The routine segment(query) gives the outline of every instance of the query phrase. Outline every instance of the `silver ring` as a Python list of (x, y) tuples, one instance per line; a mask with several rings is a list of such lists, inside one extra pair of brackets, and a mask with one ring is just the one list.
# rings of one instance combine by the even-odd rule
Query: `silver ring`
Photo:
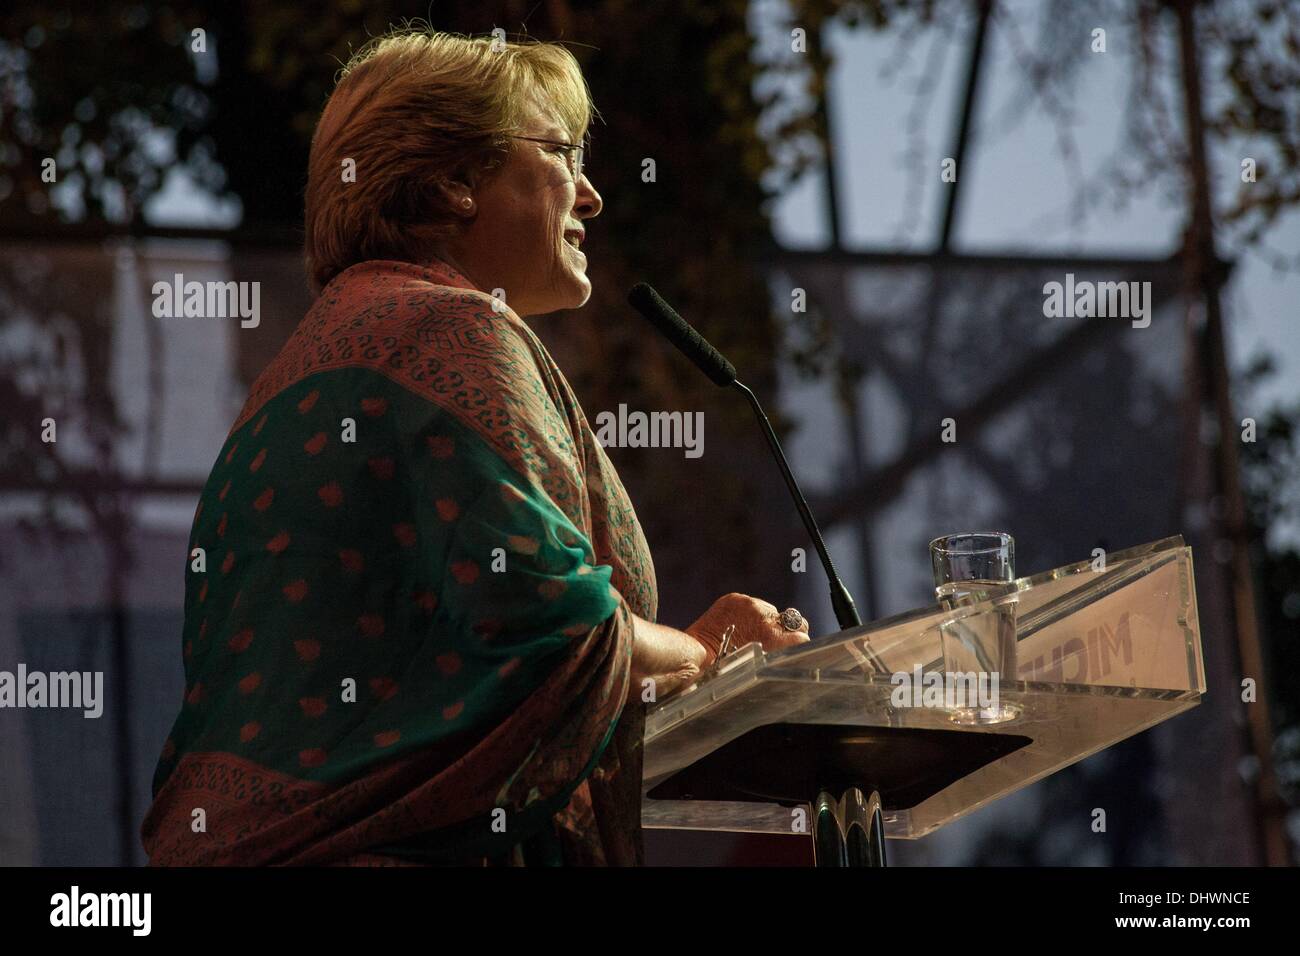
[(804, 624), (805, 620), (800, 612), (794, 608), (787, 608), (780, 614), (780, 622), (785, 629), (791, 631), (796, 631), (800, 630)]

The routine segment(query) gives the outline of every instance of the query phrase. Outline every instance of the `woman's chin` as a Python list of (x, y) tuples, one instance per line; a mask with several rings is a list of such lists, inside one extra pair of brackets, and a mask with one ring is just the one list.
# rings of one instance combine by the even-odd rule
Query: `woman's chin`
[(569, 308), (579, 308), (585, 305), (590, 298), (592, 293), (592, 286), (590, 281), (585, 274), (581, 276), (580, 291), (576, 302)]
[(580, 308), (586, 304), (592, 293), (592, 285), (584, 270), (574, 270), (566, 277), (568, 281), (564, 284), (563, 295), (556, 297), (563, 300), (563, 304), (557, 306), (557, 310), (562, 309), (573, 309)]
[(567, 262), (557, 263), (558, 267), (550, 272), (551, 281), (547, 290), (531, 298), (527, 313), (516, 311), (518, 315), (541, 315), (584, 307), (592, 295), (592, 285), (585, 272), (585, 268), (574, 260)]

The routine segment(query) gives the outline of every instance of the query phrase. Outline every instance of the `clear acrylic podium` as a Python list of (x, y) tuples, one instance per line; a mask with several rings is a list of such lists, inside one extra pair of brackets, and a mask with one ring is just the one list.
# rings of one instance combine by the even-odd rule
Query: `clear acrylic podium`
[[(698, 683), (650, 707), (646, 724), (642, 821), (644, 827), (810, 834), (820, 865), (884, 865), (884, 838), (913, 839), (1196, 705), (1205, 689), (1191, 551), (1178, 536), (1106, 555), (1104, 564), (1085, 561), (971, 593), (950, 606), (931, 605), (770, 654), (754, 643), (737, 651)], [(1012, 608), (1016, 673), (1001, 676), (1002, 722), (980, 724), (941, 706), (895, 706), (896, 675), (964, 670), (955, 659), (953, 633), (974, 634), (1005, 624)]]

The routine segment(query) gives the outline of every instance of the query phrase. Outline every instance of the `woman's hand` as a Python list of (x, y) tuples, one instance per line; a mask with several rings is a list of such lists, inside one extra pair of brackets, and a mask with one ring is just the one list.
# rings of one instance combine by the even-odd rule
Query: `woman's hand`
[(730, 593), (720, 598), (698, 619), (684, 630), (708, 650), (705, 668), (711, 666), (717, 657), (725, 629), (730, 625), (736, 625), (727, 651), (756, 642), (769, 652), (809, 641), (808, 622), (805, 618), (800, 629), (795, 631), (785, 629), (780, 620), (781, 613), (773, 604), (744, 594)]

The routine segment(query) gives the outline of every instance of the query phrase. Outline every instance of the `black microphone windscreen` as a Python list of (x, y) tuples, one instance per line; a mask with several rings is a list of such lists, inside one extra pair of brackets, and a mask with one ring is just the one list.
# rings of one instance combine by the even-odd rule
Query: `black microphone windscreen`
[(629, 303), (658, 329), (666, 338), (690, 359), (716, 386), (727, 387), (734, 383), (737, 376), (734, 366), (713, 347), (647, 284), (643, 282), (635, 284), (628, 296)]

